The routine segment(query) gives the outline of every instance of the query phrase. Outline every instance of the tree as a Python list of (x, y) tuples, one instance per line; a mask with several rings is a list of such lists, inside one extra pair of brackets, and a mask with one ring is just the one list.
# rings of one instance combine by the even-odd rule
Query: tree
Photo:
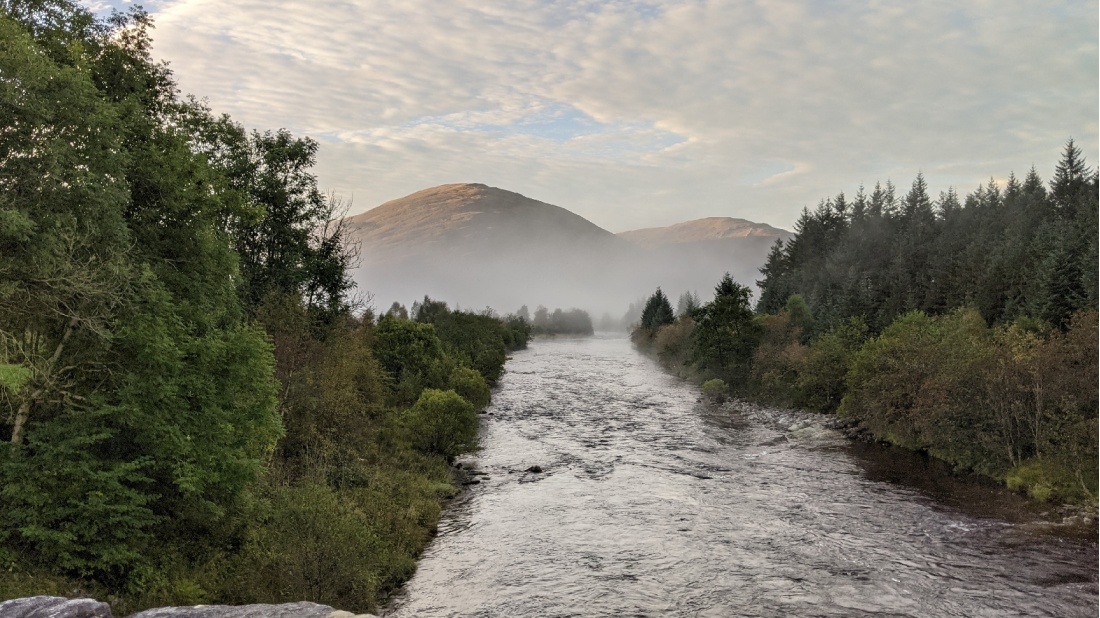
[(403, 320), (409, 320), (409, 314), (406, 308), (398, 301), (394, 301), (390, 308), (386, 311), (385, 316)]
[(297, 138), (285, 130), (248, 133), (227, 117), (213, 118), (207, 109), (196, 103), (190, 106), (186, 121), (194, 133), (192, 147), (205, 155), (228, 188), (222, 199), (233, 206), (223, 216), (222, 225), (239, 257), (242, 282), (241, 293), (247, 307), (254, 310), (269, 294), (291, 294), (301, 297), (318, 320), (324, 322), (348, 308), (351, 301), (349, 294), (354, 286), (348, 271), (358, 262), (358, 246), (351, 242), (346, 230), (346, 214), (349, 206), (333, 195), (325, 196), (319, 191), (313, 170), (318, 144), (310, 138)]
[(1080, 149), (1071, 138), (1066, 144), (1061, 161), (1057, 164), (1054, 176), (1051, 181), (1051, 193), (1055, 206), (1064, 213), (1069, 214), (1075, 204), (1089, 188), (1089, 180), (1092, 172), (1087, 165)]
[(452, 390), (426, 389), (408, 412), (406, 419), (407, 424), (412, 434), (414, 443), (422, 452), (440, 455), (451, 462), (457, 455), (472, 449), (476, 446), (478, 426), (478, 417), (474, 405)]
[(449, 371), (445, 366), (445, 357), (442, 344), (433, 325), (395, 319), (387, 316), (380, 320), (376, 329), (377, 343), (373, 350), (374, 356), (392, 379), (393, 389), (392, 403), (406, 404), (414, 402), (425, 387), (440, 387), (444, 385)]
[(670, 304), (667, 298), (659, 287), (658, 287), (654, 294), (648, 299), (642, 313), (641, 320), (641, 327), (649, 331), (655, 331), (661, 327), (674, 322), (674, 315)]
[(676, 317), (681, 318), (691, 316), (700, 306), (698, 295), (690, 290), (681, 294), (678, 300), (676, 312)]
[(208, 186), (215, 177), (204, 158), (191, 149), (182, 119), (186, 114), (166, 69), (149, 58), (148, 19), (141, 11), (114, 18), (109, 27), (92, 27), (86, 12), (66, 2), (13, 4), (21, 24), (0, 13), (0, 105), (10, 116), (0, 137), (4, 190), (0, 199), (0, 353), (5, 364), (21, 366), (32, 375), (22, 389), (3, 394), (11, 413), (0, 428), (11, 444), (0, 452), (0, 526), (5, 546), (57, 571), (119, 583), (149, 557), (153, 539), (174, 528), (206, 539), (261, 471), (261, 463), (280, 435), (269, 347), (262, 332), (244, 323), (237, 295), (237, 259), (219, 228), (226, 206)]
[(715, 289), (715, 299), (699, 309), (693, 336), (693, 350), (694, 362), (704, 371), (722, 378), (734, 388), (744, 385), (748, 378), (751, 360), (759, 335), (758, 328), (754, 321), (751, 306), (751, 292), (746, 286), (735, 283), (727, 272)]

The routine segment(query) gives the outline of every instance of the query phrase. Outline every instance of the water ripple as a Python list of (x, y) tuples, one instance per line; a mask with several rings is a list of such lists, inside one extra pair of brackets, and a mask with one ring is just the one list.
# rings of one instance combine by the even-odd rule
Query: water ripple
[[(413, 579), (385, 616), (1095, 616), (1097, 612), (1097, 551), (1095, 541), (1038, 536), (1004, 515), (1006, 506), (1022, 508), (1011, 494), (989, 490), (976, 502), (973, 486), (950, 495), (941, 488), (956, 482), (901, 458), (851, 446), (791, 413), (744, 405), (716, 409), (699, 403), (696, 389), (672, 377), (633, 350), (625, 339), (596, 338), (535, 342), (530, 350), (515, 354), (484, 424), (481, 453), (466, 462), (489, 474), (489, 479), (464, 494), (449, 508)], [(536, 464), (543, 473), (525, 472)]]

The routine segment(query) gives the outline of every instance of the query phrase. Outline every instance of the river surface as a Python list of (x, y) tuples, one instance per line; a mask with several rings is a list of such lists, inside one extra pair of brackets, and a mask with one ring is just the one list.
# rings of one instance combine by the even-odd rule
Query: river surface
[(698, 388), (664, 372), (656, 362), (636, 352), (626, 338), (598, 337), (583, 339), (537, 340), (513, 357), (483, 423), (482, 450), (465, 464), (487, 474), (446, 509), (438, 534), (422, 557), (417, 572), (384, 616), (1097, 616), (1097, 538), (1048, 534), (1041, 515), (1008, 491), (956, 481), (919, 457), (878, 447), (856, 446), (811, 423), (820, 417), (741, 404), (709, 405), (698, 401)]

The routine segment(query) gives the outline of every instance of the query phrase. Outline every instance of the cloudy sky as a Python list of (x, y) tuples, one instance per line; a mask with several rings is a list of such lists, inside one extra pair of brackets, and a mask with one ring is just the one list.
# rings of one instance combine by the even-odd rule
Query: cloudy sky
[[(1075, 138), (1092, 166), (1098, 157), (1098, 3), (1053, 1), (750, 1), (378, 0), (148, 0), (142, 4), (155, 17), (155, 56), (170, 62), (181, 87), (250, 128), (286, 128), (321, 142), (317, 173), (322, 186), (352, 200), (357, 212), (424, 188), (452, 182), (482, 182), (567, 208), (614, 232), (710, 216), (735, 216), (790, 228), (801, 209), (826, 197), (890, 179), (903, 189), (922, 171), (934, 192), (954, 186), (964, 194), (990, 179), (1035, 168), (1048, 179), (1066, 139)], [(129, 5), (123, 0), (87, 2), (98, 7)]]

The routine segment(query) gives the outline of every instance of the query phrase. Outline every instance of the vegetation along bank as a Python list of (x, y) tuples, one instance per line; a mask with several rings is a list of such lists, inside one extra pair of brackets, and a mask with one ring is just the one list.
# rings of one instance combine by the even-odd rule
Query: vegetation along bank
[(153, 606), (309, 600), (369, 612), (409, 576), (437, 521), (441, 499), (455, 492), (448, 461), (475, 445), (478, 409), (486, 406), (509, 349), (525, 347), (529, 331), (524, 321), (458, 311), (426, 298), (413, 316), (376, 318), (351, 293), (355, 249), (345, 241), (340, 200), (321, 194), (312, 171), (318, 144), (283, 131), (251, 132), (178, 92), (170, 71), (150, 58), (149, 18), (138, 9), (102, 22), (73, 2), (5, 2), (0, 13), (0, 187), (0, 599), (44, 594), (93, 596), (111, 603), (117, 616)]
[(992, 182), (961, 199), (952, 190), (932, 199), (921, 175), (900, 199), (889, 182), (849, 199), (843, 193), (802, 214), (793, 239), (775, 245), (762, 271), (760, 300), (753, 309), (750, 289), (726, 277), (716, 286), (714, 299), (702, 306), (690, 293), (681, 298), (678, 312), (660, 289), (649, 298), (632, 339), (673, 371), (702, 382), (705, 392), (720, 396), (727, 392), (772, 405), (797, 407), (845, 417), (879, 439), (944, 460), (958, 469), (999, 479), (1041, 501), (1054, 499), (1097, 507), (1098, 451), (1097, 176), (1070, 140), (1049, 184), (1033, 169), (1021, 180), (1012, 175), (1003, 187)]

